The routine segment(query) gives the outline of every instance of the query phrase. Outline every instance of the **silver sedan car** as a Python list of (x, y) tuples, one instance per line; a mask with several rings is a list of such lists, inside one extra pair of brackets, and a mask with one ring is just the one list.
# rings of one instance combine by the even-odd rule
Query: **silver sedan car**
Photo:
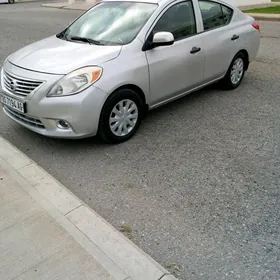
[(0, 96), (4, 112), (8, 117), (31, 130), (46, 136), (64, 138), (80, 138), (98, 135), (107, 142), (118, 143), (129, 139), (134, 135), (147, 111), (186, 95), (207, 85), (219, 81), (226, 89), (234, 89), (239, 86), (250, 63), (256, 57), (260, 42), (259, 26), (252, 17), (244, 14), (237, 8), (222, 1), (194, 0), (105, 0), (92, 7), (58, 34), (27, 46), (12, 54), (7, 58), (1, 70), (1, 81)]
[(15, 2), (15, 0), (0, 0), (0, 4), (5, 3), (14, 4)]

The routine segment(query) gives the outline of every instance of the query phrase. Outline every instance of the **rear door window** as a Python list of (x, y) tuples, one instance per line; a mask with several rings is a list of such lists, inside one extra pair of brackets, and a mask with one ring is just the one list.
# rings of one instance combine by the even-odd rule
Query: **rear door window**
[(223, 5), (222, 4), (222, 9), (224, 21), (224, 24), (229, 24), (232, 18), (233, 12), (234, 11), (230, 8)]
[(226, 25), (230, 22), (233, 14), (233, 10), (228, 7), (213, 1), (199, 1), (199, 4), (202, 16), (205, 31), (208, 30)]

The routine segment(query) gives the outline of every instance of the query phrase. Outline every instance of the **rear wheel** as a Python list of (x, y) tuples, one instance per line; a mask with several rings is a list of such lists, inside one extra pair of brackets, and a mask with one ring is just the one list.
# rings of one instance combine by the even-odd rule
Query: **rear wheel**
[(222, 85), (223, 85), (225, 89), (234, 89), (238, 87), (241, 83), (243, 79), (245, 73), (246, 67), (246, 62), (245, 55), (241, 52), (237, 54), (232, 61), (230, 66), (228, 70), (226, 75), (222, 81)]
[(143, 103), (139, 95), (135, 91), (128, 89), (122, 89), (117, 91), (111, 96), (107, 100), (104, 105), (100, 116), (99, 127), (99, 134), (101, 138), (105, 141), (109, 143), (118, 143), (123, 142), (131, 138), (135, 134), (139, 127), (143, 116), (144, 108)]
[(8, 0), (9, 4), (14, 4), (15, 2), (15, 0)]

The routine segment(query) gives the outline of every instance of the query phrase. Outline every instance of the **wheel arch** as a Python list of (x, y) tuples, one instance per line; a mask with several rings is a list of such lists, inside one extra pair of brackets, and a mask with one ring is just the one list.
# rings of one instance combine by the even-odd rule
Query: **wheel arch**
[[(124, 89), (129, 89), (134, 91), (138, 94), (141, 99), (143, 103), (144, 109), (144, 115), (146, 115), (149, 109), (149, 107), (146, 96), (143, 90), (138, 86), (134, 84), (126, 84), (122, 85), (113, 90), (108, 96), (106, 100), (113, 94), (119, 90)], [(105, 100), (104, 105), (106, 102)]]
[[(137, 95), (138, 103), (139, 104), (141, 99), (141, 108), (142, 109), (140, 115), (142, 116), (137, 119), (138, 123), (138, 126), (135, 126), (137, 130), (142, 120), (146, 115), (148, 110), (148, 106), (147, 104), (145, 95), (143, 91), (140, 87), (133, 84), (125, 84), (116, 88), (109, 94), (107, 96), (102, 107), (100, 114), (98, 128), (98, 132), (97, 134), (104, 140), (109, 143), (119, 143), (124, 141), (126, 140), (122, 140), (114, 138), (116, 136), (109, 136), (113, 133), (112, 132), (108, 134), (108, 130), (105, 124), (105, 129), (102, 125), (106, 123), (106, 119), (104, 122), (104, 115), (107, 120), (108, 114), (108, 110), (106, 106), (109, 102), (113, 102), (109, 99), (111, 98), (115, 99), (114, 94), (121, 90), (128, 90), (133, 91), (134, 99)], [(135, 132), (133, 132), (132, 136), (128, 136), (130, 137), (126, 139), (128, 139), (133, 136)], [(106, 116), (107, 113), (107, 118)]]
[(242, 49), (236, 54), (241, 53), (245, 56), (245, 62), (246, 62), (245, 66), (245, 70), (248, 70), (249, 64), (249, 54), (247, 50), (243, 49)]

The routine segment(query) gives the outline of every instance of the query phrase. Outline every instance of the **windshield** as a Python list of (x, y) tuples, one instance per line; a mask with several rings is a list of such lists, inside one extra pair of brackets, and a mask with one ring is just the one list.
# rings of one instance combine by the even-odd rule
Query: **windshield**
[(62, 33), (57, 36), (63, 39), (101, 45), (124, 45), (130, 43), (137, 35), (148, 19), (157, 7), (156, 4), (149, 3), (127, 2), (117, 2), (114, 1), (110, 2), (102, 2), (91, 9), (79, 18)]

